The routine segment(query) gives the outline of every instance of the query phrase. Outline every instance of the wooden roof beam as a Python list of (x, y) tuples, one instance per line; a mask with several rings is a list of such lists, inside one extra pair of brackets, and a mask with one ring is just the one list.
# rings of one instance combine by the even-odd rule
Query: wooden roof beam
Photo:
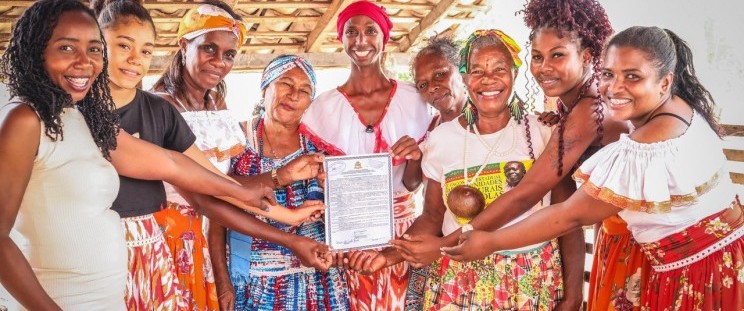
[[(235, 9), (245, 8), (249, 9), (258, 8), (276, 9), (283, 8), (311, 9), (328, 8), (331, 2), (318, 2), (314, 1), (310, 2), (282, 1), (270, 2), (233, 0), (229, 0), (229, 4)], [(157, 2), (145, 0), (144, 6), (148, 9), (186, 9), (194, 7), (201, 3), (195, 2)], [(414, 10), (429, 10), (434, 6), (428, 3), (403, 3), (402, 2), (377, 2), (378, 4), (391, 9)], [(0, 0), (0, 6), (28, 7), (37, 1), (18, 0)], [(484, 10), (487, 7), (483, 5), (467, 5), (457, 4), (456, 10), (467, 12), (476, 12)]]
[(412, 28), (409, 34), (400, 40), (399, 51), (401, 52), (405, 52), (413, 45), (414, 45), (421, 35), (427, 30), (446, 16), (449, 11), (456, 6), (458, 0), (443, 0), (438, 3), (421, 21), (419, 24)]
[(321, 35), (330, 31), (335, 25), (338, 13), (352, 2), (352, 0), (333, 0), (322, 16), (317, 22), (315, 27), (308, 36), (308, 40), (306, 41), (305, 52), (317, 52), (322, 44), (324, 39)]

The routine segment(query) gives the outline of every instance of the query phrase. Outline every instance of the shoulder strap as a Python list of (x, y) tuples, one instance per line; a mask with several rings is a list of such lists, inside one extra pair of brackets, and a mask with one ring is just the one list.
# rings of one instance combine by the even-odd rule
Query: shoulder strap
[(659, 113), (651, 117), (649, 120), (650, 121), (655, 118), (661, 116), (669, 116), (677, 118), (679, 120), (685, 124), (689, 127), (691, 124), (691, 123), (682, 117), (676, 114), (667, 112), (661, 112), (663, 113)]

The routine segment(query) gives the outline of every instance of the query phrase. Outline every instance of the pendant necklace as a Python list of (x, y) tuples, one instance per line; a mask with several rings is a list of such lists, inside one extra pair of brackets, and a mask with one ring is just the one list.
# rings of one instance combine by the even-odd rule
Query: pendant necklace
[[(492, 145), (488, 145), (481, 136), (477, 127), (475, 124), (468, 126), (464, 143), (463, 168), (463, 184), (456, 187), (449, 192), (447, 199), (447, 205), (451, 212), (458, 217), (470, 220), (480, 213), (485, 207), (485, 197), (480, 190), (472, 186), (484, 169), (490, 159), (494, 153), (502, 156), (511, 153), (516, 144), (516, 131), (510, 119), (508, 126), (512, 130), (513, 138), (512, 144), (507, 150), (500, 152), (495, 152), (505, 134), (506, 127), (500, 131), (499, 135), (496, 140)], [(468, 151), (468, 137), (471, 130), (482, 144), (489, 150), (479, 168), (470, 180), (468, 180), (468, 169), (467, 165)]]

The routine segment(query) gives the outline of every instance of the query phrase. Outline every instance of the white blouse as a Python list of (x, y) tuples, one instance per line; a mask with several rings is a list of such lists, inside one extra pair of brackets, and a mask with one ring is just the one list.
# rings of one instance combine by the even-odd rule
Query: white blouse
[(640, 143), (633, 140), (627, 134), (623, 134), (617, 142), (608, 145), (584, 162), (573, 176), (582, 189), (595, 198), (623, 209), (619, 214), (627, 223), (636, 240), (642, 243), (654, 242), (662, 238), (681, 231), (705, 218), (730, 206), (736, 195), (737, 191), (730, 178), (725, 155), (722, 150), (722, 141), (711, 128), (700, 114), (694, 113), (690, 126), (684, 134), (676, 138), (654, 143)]
[[(367, 131), (368, 125), (363, 123), (346, 96), (337, 89), (329, 90), (318, 96), (308, 108), (302, 120), (301, 131), (309, 135), (318, 148), (326, 150), (333, 155), (352, 155), (387, 152), (402, 137), (407, 135), (419, 142), (423, 141), (432, 118), (428, 111), (427, 105), (420, 96), (412, 84), (396, 81), (391, 101), (384, 114), (377, 124), (371, 125), (371, 133)], [(407, 193), (402, 181), (405, 166), (394, 162), (394, 189), (396, 193)]]

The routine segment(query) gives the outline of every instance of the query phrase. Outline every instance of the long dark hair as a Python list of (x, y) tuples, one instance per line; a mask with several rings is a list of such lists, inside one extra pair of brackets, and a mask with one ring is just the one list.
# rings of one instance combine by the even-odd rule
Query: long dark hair
[[(78, 109), (84, 117), (96, 144), (105, 158), (109, 159), (109, 151), (116, 148), (116, 138), (118, 131), (118, 117), (114, 112), (115, 106), (109, 92), (106, 48), (103, 49), (103, 70), (93, 82), (90, 89), (84, 98), (76, 103), (72, 103), (72, 96), (53, 83), (43, 67), (44, 61), (43, 54), (62, 13), (73, 11), (83, 12), (95, 20), (95, 14), (81, 2), (74, 0), (42, 0), (35, 3), (26, 10), (17, 22), (7, 49), (0, 60), (0, 66), (3, 78), (7, 83), (11, 96), (19, 98), (35, 110), (44, 124), (46, 135), (54, 141), (64, 139), (62, 123), (60, 117), (63, 108), (76, 104)], [(105, 40), (101, 33), (101, 41)]]
[[(183, 52), (180, 48), (172, 58), (171, 62), (160, 77), (154, 84), (152, 88), (154, 90), (163, 91), (167, 93), (176, 100), (179, 98), (188, 98), (183, 77), (185, 68), (183, 61), (184, 56)], [(221, 8), (227, 12), (236, 20), (242, 21), (242, 17), (235, 12), (228, 4), (217, 0), (207, 0), (202, 3), (207, 4)], [(226, 85), (224, 80), (219, 82), (215, 89), (217, 96), (217, 100), (223, 100), (226, 96)], [(209, 99), (210, 91), (207, 91), (203, 99), (205, 102)]]
[(95, 12), (98, 17), (98, 22), (101, 29), (104, 30), (114, 26), (121, 19), (125, 17), (133, 17), (137, 19), (142, 23), (148, 23), (152, 28), (155, 34), (155, 28), (154, 23), (147, 9), (142, 5), (140, 0), (91, 0), (90, 3), (91, 7)]
[[(555, 28), (559, 35), (575, 35), (579, 39), (581, 48), (588, 48), (592, 57), (592, 63), (593, 73), (589, 81), (582, 85), (576, 103), (581, 100), (592, 85), (598, 86), (601, 67), (601, 57), (604, 45), (608, 37), (612, 34), (613, 30), (603, 7), (595, 0), (532, 0), (527, 3), (523, 11), (525, 24), (532, 30), (528, 39), (533, 40), (537, 32), (545, 28)], [(565, 125), (568, 116), (576, 104), (569, 106), (558, 122), (558, 176), (563, 175), (563, 160), (565, 145), (564, 139)], [(603, 106), (600, 95), (594, 100), (594, 119), (598, 140), (602, 139), (604, 129), (602, 124), (604, 119)]]
[(607, 46), (630, 47), (643, 51), (653, 63), (657, 70), (658, 77), (662, 77), (671, 72), (673, 76), (671, 94), (679, 97), (704, 117), (708, 124), (721, 136), (722, 132), (714, 111), (715, 102), (710, 93), (699, 81), (695, 73), (692, 53), (687, 43), (670, 30), (657, 27), (634, 26), (620, 32), (611, 39)]

